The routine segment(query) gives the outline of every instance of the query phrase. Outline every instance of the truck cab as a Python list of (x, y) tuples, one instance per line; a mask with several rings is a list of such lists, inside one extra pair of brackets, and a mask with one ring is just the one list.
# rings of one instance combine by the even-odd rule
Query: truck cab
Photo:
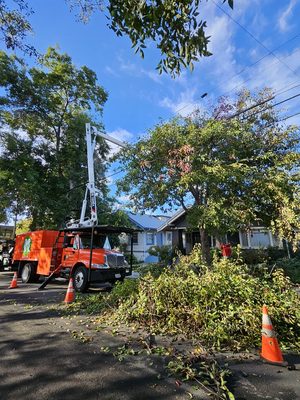
[[(96, 230), (93, 236), (93, 240), (90, 232), (86, 231), (72, 232), (66, 233), (64, 238), (61, 261), (61, 275), (72, 275), (74, 286), (77, 291), (85, 291), (88, 282), (108, 282), (113, 283), (117, 281), (123, 281), (126, 275), (131, 275), (131, 269), (123, 254), (119, 251), (111, 248), (108, 235), (102, 234)], [(91, 261), (91, 269), (90, 266), (90, 259)]]
[(132, 274), (132, 263), (129, 265), (124, 256), (118, 249), (111, 249), (109, 238), (118, 242), (117, 238), (119, 234), (124, 232), (132, 238), (133, 229), (129, 228), (110, 227), (112, 226), (103, 226), (76, 228), (68, 228), (58, 231), (44, 230), (24, 233), (16, 237), (16, 244), (13, 259), (13, 269), (17, 270), (24, 283), (38, 281), (41, 276), (48, 278), (52, 277), (63, 277), (68, 278), (72, 276), (75, 290), (82, 292), (86, 291), (90, 283), (103, 282), (113, 283), (117, 281), (123, 281), (126, 276)]

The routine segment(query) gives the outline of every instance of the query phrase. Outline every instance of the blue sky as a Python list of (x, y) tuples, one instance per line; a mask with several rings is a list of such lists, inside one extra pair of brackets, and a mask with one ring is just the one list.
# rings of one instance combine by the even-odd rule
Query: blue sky
[[(277, 91), (283, 90), (300, 83), (300, 31), (299, 26), (300, 0), (235, 0), (234, 11), (220, 0), (205, 0), (200, 6), (200, 17), (206, 19), (211, 40), (209, 49), (214, 55), (203, 59), (195, 65), (194, 73), (186, 71), (175, 80), (166, 75), (159, 76), (154, 69), (160, 57), (153, 44), (145, 52), (145, 60), (134, 54), (128, 39), (116, 37), (106, 26), (106, 19), (103, 14), (94, 15), (86, 26), (79, 22), (63, 0), (29, 0), (35, 13), (29, 18), (35, 33), (27, 39), (42, 53), (49, 46), (58, 45), (62, 51), (68, 53), (77, 65), (86, 65), (97, 73), (99, 82), (110, 94), (104, 109), (103, 121), (107, 132), (123, 140), (134, 141), (161, 120), (167, 119), (175, 115), (178, 110), (185, 115), (197, 108), (205, 108), (212, 104), (220, 94), (233, 95), (235, 90), (246, 86), (252, 90), (268, 86)], [(298, 98), (284, 104), (283, 114), (289, 115), (300, 110)], [(255, 37), (257, 42), (237, 24), (218, 8), (215, 3), (219, 5)], [(300, 92), (300, 86), (278, 96), (277, 101)], [(266, 55), (264, 59), (251, 68), (245, 68)], [(268, 49), (272, 51), (282, 44), (284, 45), (274, 52), (277, 58), (268, 53)], [(209, 95), (204, 99), (200, 98), (205, 91)], [(298, 118), (289, 122), (299, 122)], [(243, 69), (243, 73), (235, 75)]]
[[(104, 121), (107, 132), (120, 132), (120, 137), (128, 139), (144, 133), (161, 119), (170, 118), (179, 108), (185, 115), (198, 105), (203, 108), (215, 100), (217, 96), (226, 93), (230, 95), (234, 93), (231, 89), (249, 79), (246, 85), (252, 89), (268, 85), (276, 90), (284, 87), (300, 78), (300, 36), (291, 41), (274, 53), (295, 71), (297, 75), (271, 55), (267, 57), (255, 66), (246, 70), (238, 76), (233, 77), (238, 71), (269, 53), (217, 7), (212, 0), (204, 1), (201, 7), (201, 17), (207, 20), (209, 33), (211, 37), (210, 50), (214, 53), (212, 57), (203, 59), (197, 64), (194, 73), (185, 72), (175, 80), (165, 75), (159, 76), (155, 70), (159, 56), (153, 44), (146, 52), (144, 61), (133, 52), (128, 39), (116, 37), (106, 26), (106, 20), (103, 14), (94, 15), (88, 24), (76, 23), (76, 18), (63, 0), (29, 0), (35, 13), (30, 19), (35, 34), (27, 40), (43, 53), (49, 45), (59, 45), (61, 51), (68, 53), (77, 65), (86, 65), (96, 72), (100, 83), (109, 93), (108, 101), (104, 109)], [(299, 33), (298, 22), (300, 14), (300, 0), (235, 0), (235, 7), (233, 11), (220, 0), (214, 0), (271, 51)], [(198, 98), (205, 92), (209, 94), (204, 101)], [(296, 102), (287, 105), (295, 107)]]

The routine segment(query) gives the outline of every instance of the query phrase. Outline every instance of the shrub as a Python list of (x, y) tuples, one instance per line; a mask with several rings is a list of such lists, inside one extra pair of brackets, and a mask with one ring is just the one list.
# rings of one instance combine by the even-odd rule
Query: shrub
[(261, 336), (261, 308), (264, 303), (268, 305), (271, 318), (279, 336), (281, 344), (286, 347), (300, 349), (300, 299), (292, 287), (289, 279), (285, 277), (282, 270), (275, 270), (271, 275), (266, 268), (262, 268), (258, 271), (257, 276), (253, 276), (247, 266), (239, 260), (215, 259), (211, 268), (201, 264), (201, 255), (196, 248), (190, 256), (182, 256), (177, 265), (171, 270), (166, 268), (157, 279), (149, 273), (140, 281), (137, 293), (120, 304), (117, 314), (128, 321), (137, 321), (146, 326), (153, 332), (161, 333), (182, 334), (192, 338), (197, 338), (207, 345), (214, 349), (245, 349), (259, 344)]
[(274, 263), (277, 259), (282, 258), (286, 256), (286, 251), (287, 250), (276, 247), (269, 247), (265, 249), (261, 248), (262, 249), (244, 249), (240, 250), (240, 251), (242, 258), (247, 265), (251, 265), (260, 264), (265, 262), (270, 263)]
[(68, 306), (68, 311), (83, 312), (89, 314), (97, 314), (108, 308), (110, 309), (118, 307), (120, 303), (130, 298), (134, 299), (137, 292), (138, 286), (138, 282), (133, 279), (127, 279), (122, 283), (117, 281), (110, 293), (99, 293), (90, 295), (82, 294), (76, 294), (76, 302), (72, 303)]
[(296, 257), (297, 258), (292, 258), (290, 259), (286, 258), (278, 259), (275, 264), (279, 267), (283, 269), (287, 276), (289, 276), (291, 280), (295, 283), (299, 283), (300, 285), (300, 258)]
[[(129, 265), (130, 265), (131, 261), (131, 252), (124, 252), (124, 254), (125, 258)], [(132, 264), (135, 265), (139, 264), (140, 262), (134, 254), (132, 254)]]
[(159, 258), (159, 261), (167, 265), (172, 259), (172, 250), (171, 246), (165, 245), (161, 246), (152, 246), (148, 249), (148, 253), (151, 255), (156, 256)]
[(141, 277), (146, 276), (144, 275), (150, 274), (154, 277), (156, 278), (160, 276), (163, 271), (167, 268), (159, 264), (150, 263), (152, 264), (142, 264), (134, 268), (135, 271), (139, 273)]

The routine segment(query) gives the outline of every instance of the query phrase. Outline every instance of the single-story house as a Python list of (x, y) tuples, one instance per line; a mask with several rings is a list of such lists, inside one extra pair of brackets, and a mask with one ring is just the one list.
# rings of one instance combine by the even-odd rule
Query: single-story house
[[(186, 254), (190, 253), (193, 247), (196, 243), (200, 243), (200, 235), (198, 231), (189, 229), (187, 220), (186, 211), (182, 208), (158, 228), (158, 232), (168, 232), (172, 231), (172, 247), (177, 247), (182, 252)], [(223, 243), (229, 243), (232, 245), (239, 245), (244, 249), (254, 249), (272, 247), (274, 246), (282, 248), (282, 241), (271, 233), (273, 232), (258, 224), (253, 224), (249, 230), (241, 230), (235, 233), (227, 233), (223, 239)], [(215, 247), (219, 244), (214, 237), (211, 237), (211, 247)]]
[[(158, 232), (158, 228), (163, 224), (164, 224), (168, 221), (170, 217), (157, 215), (137, 214), (132, 212), (128, 212), (127, 215), (129, 219), (133, 226), (139, 229), (140, 231), (133, 234), (133, 253), (136, 258), (140, 261), (149, 262), (157, 262), (158, 258), (149, 254), (148, 249), (153, 246), (172, 245), (172, 232), (167, 229), (163, 231)], [(130, 251), (130, 245), (129, 243), (126, 250)]]

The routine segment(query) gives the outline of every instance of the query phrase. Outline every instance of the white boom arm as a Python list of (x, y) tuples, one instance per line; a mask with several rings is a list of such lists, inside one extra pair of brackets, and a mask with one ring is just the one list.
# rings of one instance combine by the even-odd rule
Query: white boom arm
[[(91, 227), (98, 224), (96, 197), (101, 193), (95, 186), (94, 159), (94, 154), (96, 143), (96, 138), (97, 136), (101, 137), (110, 142), (124, 148), (127, 146), (124, 143), (115, 138), (108, 135), (103, 132), (99, 132), (96, 128), (87, 123), (86, 126), (86, 136), (87, 154), (88, 176), (88, 182), (86, 186), (86, 190), (84, 199), (82, 205), (81, 213), (79, 221), (70, 221), (67, 225), (68, 228)], [(89, 192), (90, 198), (90, 217), (88, 218), (85, 217), (87, 204), (87, 198)]]

